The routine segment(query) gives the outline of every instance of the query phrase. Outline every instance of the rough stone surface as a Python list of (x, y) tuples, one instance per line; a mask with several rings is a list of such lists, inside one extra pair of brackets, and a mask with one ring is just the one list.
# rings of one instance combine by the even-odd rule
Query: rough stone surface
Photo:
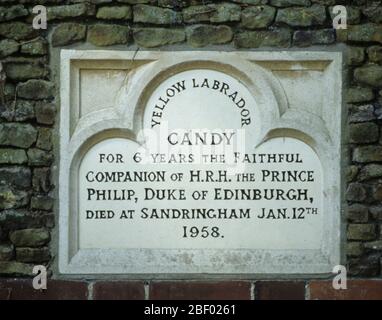
[[(186, 0), (158, 0), (158, 5), (161, 7), (175, 8), (178, 9), (185, 7), (188, 5), (188, 1)], [(150, 2), (148, 1), (147, 1), (145, 2)]]
[(352, 222), (364, 223), (368, 221), (369, 212), (368, 211), (368, 207), (364, 205), (360, 204), (354, 204), (348, 207), (348, 220)]
[(247, 48), (270, 47), (281, 47), (285, 48), (290, 46), (291, 38), (291, 32), (286, 29), (277, 29), (279, 30), (267, 31), (249, 31), (240, 33), (236, 35), (235, 39), (235, 43), (237, 47), (242, 48)]
[(39, 80), (35, 79), (37, 80), (29, 80), (23, 83), (20, 83), (17, 87), (17, 93), (19, 97), (32, 100), (47, 99), (52, 98), (54, 94), (54, 87), (53, 83), (43, 80)]
[(0, 7), (0, 22), (12, 20), (16, 18), (23, 17), (28, 15), (28, 10), (22, 5), (13, 5), (15, 6), (5, 7)]
[(49, 166), (51, 165), (53, 160), (53, 156), (50, 152), (36, 148), (30, 148), (27, 153), (29, 161), (28, 162), (30, 166)]
[(34, 213), (28, 210), (24, 209), (10, 209), (8, 210), (4, 210), (0, 216), (0, 224), (5, 232), (9, 232), (20, 229), (33, 228), (41, 228), (43, 227), (50, 228), (54, 227), (54, 216), (50, 213), (40, 213), (42, 212)]
[(326, 12), (325, 7), (317, 5), (313, 5), (312, 7), (307, 7), (287, 8), (278, 10), (276, 18), (276, 22), (283, 23), (287, 24), (294, 27), (300, 26), (305, 27), (315, 25), (321, 25), (325, 22), (326, 16)]
[(382, 161), (382, 146), (361, 146), (363, 147), (358, 147), (354, 149), (353, 156), (353, 161), (362, 163), (375, 162)]
[(2, 184), (8, 186), (12, 186), (20, 188), (27, 188), (31, 186), (31, 172), (30, 168), (24, 167), (14, 166), (10, 166), (12, 167), (0, 167), (0, 184)]
[(71, 44), (85, 39), (86, 33), (86, 27), (87, 26), (76, 23), (67, 23), (57, 26), (54, 30), (52, 36), (52, 45), (55, 46), (63, 46)]
[(29, 79), (33, 79), (44, 78), (48, 75), (48, 71), (47, 68), (38, 64), (30, 64), (32, 63), (24, 64), (11, 63), (5, 65), (5, 71), (7, 75), (7, 77), (13, 80), (20, 81), (24, 81)]
[(46, 150), (48, 151), (52, 149), (52, 131), (50, 128), (40, 127), (38, 129), (38, 138), (36, 144), (37, 147), (41, 149)]
[(346, 253), (347, 255), (352, 257), (356, 256), (360, 256), (363, 254), (364, 250), (363, 243), (361, 242), (348, 242), (347, 244)]
[(14, 249), (13, 245), (9, 244), (3, 244), (5, 245), (0, 245), (0, 261), (9, 261), (13, 259), (14, 255)]
[(8, 186), (6, 186), (0, 185), (0, 209), (15, 209), (20, 208), (27, 205), (29, 203), (30, 199), (30, 193), (26, 191), (22, 190), (15, 190), (15, 189)]
[(300, 47), (307, 47), (313, 45), (315, 45), (330, 44), (335, 42), (335, 34), (333, 29), (323, 29), (319, 30), (299, 30), (293, 33), (293, 44)]
[(376, 235), (376, 228), (374, 224), (349, 224), (348, 229), (347, 236), (349, 240), (371, 240), (375, 239)]
[(369, 209), (370, 213), (374, 220), (381, 221), (382, 221), (382, 206), (371, 206)]
[(21, 53), (25, 54), (34, 55), (43, 55), (47, 54), (48, 51), (47, 46), (47, 42), (42, 38), (37, 38), (37, 39), (22, 44), (20, 49)]
[(43, 124), (50, 125), (54, 123), (56, 112), (56, 107), (53, 103), (40, 102), (36, 103), (35, 108), (36, 119), (38, 123)]
[(16, 147), (27, 148), (31, 146), (36, 140), (37, 136), (37, 130), (33, 126), (29, 124), (15, 123), (0, 123), (0, 145), (12, 146)]
[(369, 60), (369, 61), (377, 63), (381, 63), (382, 61), (382, 46), (372, 46), (368, 48), (367, 47), (367, 52)]
[(382, 26), (381, 26), (374, 24), (368, 23), (366, 24), (349, 26), (347, 33), (347, 40), (351, 41), (364, 42), (377, 42), (382, 43)]
[(50, 173), (50, 169), (48, 168), (35, 168), (33, 171), (33, 176), (32, 181), (33, 189), (38, 192), (48, 192), (51, 188)]
[(348, 167), (346, 171), (346, 178), (347, 182), (355, 181), (353, 180), (356, 178), (359, 171), (358, 167), (354, 165), (352, 165)]
[(64, 19), (70, 17), (75, 17), (90, 16), (95, 14), (95, 8), (93, 5), (86, 3), (80, 3), (76, 4), (68, 5), (49, 7), (47, 9), (47, 17), (48, 21), (53, 20), (60, 19)]
[(16, 260), (20, 262), (29, 263), (37, 263), (46, 262), (50, 260), (50, 253), (49, 248), (45, 247), (39, 248), (25, 248), (19, 247), (21, 248), (16, 248)]
[(173, 29), (159, 28), (138, 28), (133, 31), (133, 36), (136, 43), (140, 46), (149, 48), (167, 45), (183, 42), (186, 38), (184, 30)]
[(346, 197), (348, 201), (362, 201), (366, 199), (367, 193), (366, 189), (365, 188), (362, 184), (358, 183), (350, 183), (346, 192)]
[(270, 0), (270, 4), (273, 6), (277, 7), (281, 7), (298, 6), (310, 6), (310, 4), (311, 4), (309, 0)]
[(98, 19), (111, 20), (130, 20), (132, 17), (132, 10), (130, 6), (114, 6), (110, 7), (102, 7), (98, 9), (96, 16)]
[(346, 101), (347, 103), (351, 103), (368, 102), (372, 100), (373, 100), (374, 96), (372, 89), (363, 87), (352, 87), (347, 90)]
[(23, 164), (27, 162), (27, 157), (25, 151), (26, 150), (18, 149), (1, 148), (0, 151), (0, 164)]
[(94, 45), (99, 46), (107, 46), (121, 44), (127, 44), (130, 37), (129, 33), (130, 33), (129, 27), (125, 26), (112, 25), (106, 24), (97, 24), (95, 25), (89, 26), (88, 34), (87, 36), (87, 40)]
[(196, 23), (205, 22), (220, 23), (236, 21), (240, 21), (241, 13), (241, 7), (235, 4), (225, 3), (221, 4), (211, 4), (207, 5), (191, 6), (183, 10), (183, 18), (186, 23)]
[(369, 20), (379, 24), (382, 23), (382, 3), (379, 1), (373, 1), (370, 6), (366, 7), (362, 9), (362, 12)]
[(268, 0), (234, 0), (232, 1), (239, 4), (243, 4), (248, 5), (246, 4), (253, 5), (260, 5), (268, 3)]
[(374, 186), (373, 191), (373, 196), (374, 200), (378, 201), (378, 202), (382, 201), (382, 184), (378, 184)]
[(366, 242), (364, 245), (365, 249), (370, 250), (374, 250), (381, 251), (382, 249), (382, 240), (379, 240), (371, 242)]
[(268, 6), (252, 6), (244, 9), (241, 14), (241, 26), (247, 29), (251, 29), (264, 28), (268, 27), (273, 21), (276, 13), (276, 9), (272, 7)]
[(0, 35), (7, 38), (11, 39), (20, 40), (30, 39), (36, 35), (37, 31), (36, 30), (32, 28), (32, 24), (25, 23), (21, 22), (12, 22), (10, 23), (6, 23), (0, 24)]
[(11, 276), (32, 276), (33, 265), (21, 263), (20, 262), (10, 261), (4, 262), (0, 261), (0, 275)]
[(379, 129), (377, 124), (372, 122), (365, 122), (363, 123), (351, 124), (349, 127), (349, 139), (350, 143), (357, 143), (359, 144), (370, 143), (378, 141), (379, 137)]
[(162, 25), (178, 24), (182, 22), (182, 15), (178, 12), (165, 8), (159, 8), (154, 6), (142, 5), (138, 5), (134, 6), (133, 12), (134, 22), (147, 23)]
[(359, 177), (358, 177), (360, 181), (363, 181), (376, 178), (381, 178), (382, 176), (382, 165), (378, 164), (370, 164), (365, 166), (360, 170)]
[(33, 196), (31, 199), (31, 209), (33, 209), (49, 211), (53, 209), (54, 199), (49, 196), (45, 196), (40, 195), (36, 196)]
[(226, 43), (232, 41), (233, 33), (230, 27), (223, 25), (219, 26), (201, 25), (193, 25), (195, 26), (188, 27), (186, 31), (187, 35), (187, 40), (190, 45), (194, 47), (203, 47), (209, 45), (213, 45)]
[(10, 239), (15, 247), (40, 247), (46, 244), (47, 244), (50, 239), (50, 235), (48, 231), (44, 229), (25, 229), (23, 230), (17, 230), (11, 233), (10, 235)]
[(35, 108), (35, 103), (32, 101), (20, 99), (17, 99), (17, 100), (14, 107), (13, 113), (13, 117), (14, 121), (24, 121), (31, 120), (35, 118), (35, 111), (34, 106)]
[(377, 65), (373, 64), (370, 64), (365, 66), (355, 69), (354, 73), (354, 77), (358, 82), (369, 85), (375, 87), (382, 87), (382, 66)]
[(5, 39), (0, 41), (0, 58), (3, 58), (12, 54), (18, 52), (20, 45), (17, 41), (10, 39)]
[(347, 64), (352, 65), (357, 65), (362, 64), (365, 58), (365, 51), (363, 47), (359, 47), (351, 46), (353, 47), (348, 47), (348, 49)]

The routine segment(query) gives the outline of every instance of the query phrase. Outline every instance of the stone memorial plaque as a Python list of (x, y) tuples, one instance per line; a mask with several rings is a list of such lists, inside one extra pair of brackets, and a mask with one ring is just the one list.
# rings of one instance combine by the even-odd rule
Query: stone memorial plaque
[(201, 274), (329, 273), (340, 260), (341, 156), (341, 55), (337, 53), (255, 53), (179, 52), (173, 53), (141, 52), (136, 56), (126, 52), (61, 50), (61, 128), (60, 191), (60, 271), (64, 273)]

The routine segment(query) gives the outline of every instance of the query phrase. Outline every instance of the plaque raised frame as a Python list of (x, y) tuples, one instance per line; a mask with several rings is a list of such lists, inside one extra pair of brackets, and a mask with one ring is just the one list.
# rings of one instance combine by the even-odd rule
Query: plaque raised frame
[[(59, 203), (59, 272), (66, 274), (123, 274), (210, 275), (311, 274), (329, 274), (341, 260), (341, 237), (342, 177), (341, 173), (342, 153), (342, 52), (304, 52), (298, 51), (268, 52), (249, 52), (181, 51), (175, 52), (87, 50), (61, 50), (60, 93), (61, 105), (60, 118)], [(97, 143), (110, 138), (121, 138), (136, 140), (136, 134), (141, 128), (146, 103), (155, 88), (171, 75), (193, 69), (210, 69), (225, 73), (237, 79), (244, 84), (255, 98), (261, 114), (262, 125), (258, 143), (275, 137), (286, 136), (302, 141), (313, 149), (320, 159), (323, 173), (323, 215), (324, 231), (320, 247), (316, 250), (202, 249), (96, 248), (81, 248), (79, 244), (78, 193), (78, 170), (84, 155)], [(107, 77), (111, 90), (103, 91), (101, 81)]]

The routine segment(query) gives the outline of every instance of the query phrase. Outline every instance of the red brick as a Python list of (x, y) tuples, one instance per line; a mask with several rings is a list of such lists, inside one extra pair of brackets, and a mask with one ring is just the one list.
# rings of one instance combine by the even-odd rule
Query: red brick
[(34, 290), (32, 284), (32, 279), (7, 279), (5, 280), (0, 280), (0, 288), (10, 290), (10, 299), (13, 300), (86, 300), (88, 297), (88, 286), (86, 282), (78, 281), (50, 280), (47, 281), (47, 290)]
[(93, 299), (98, 300), (144, 300), (145, 297), (144, 284), (142, 281), (101, 281), (95, 283), (93, 287)]
[(259, 281), (255, 283), (255, 300), (305, 300), (305, 283), (301, 281)]
[(161, 282), (157, 281), (151, 283), (149, 293), (149, 299), (152, 300), (224, 300), (250, 300), (250, 283), (243, 281), (204, 282), (196, 281), (165, 281)]
[(7, 288), (0, 288), (0, 300), (9, 300), (10, 296), (11, 290)]
[(313, 281), (309, 283), (310, 299), (327, 300), (382, 300), (382, 280), (347, 280), (347, 289), (343, 290), (337, 290), (332, 287), (332, 280), (328, 281)]

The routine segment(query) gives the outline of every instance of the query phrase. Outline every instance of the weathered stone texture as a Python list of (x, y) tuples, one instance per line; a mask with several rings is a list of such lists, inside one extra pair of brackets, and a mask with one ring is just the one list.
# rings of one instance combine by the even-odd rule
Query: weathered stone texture
[(28, 16), (28, 10), (22, 5), (13, 5), (15, 6), (0, 7), (0, 22), (12, 20), (16, 18)]
[(181, 13), (165, 8), (160, 8), (153, 6), (144, 5), (140, 5), (134, 6), (133, 12), (134, 22), (147, 23), (153, 24), (164, 25), (178, 24), (182, 22), (182, 17)]
[(351, 143), (359, 143), (357, 144), (372, 143), (378, 141), (379, 137), (379, 128), (377, 124), (372, 122), (364, 122), (366, 123), (362, 123), (352, 124), (350, 126), (350, 137), (349, 139)]
[(37, 35), (37, 30), (33, 29), (32, 25), (33, 24), (16, 21), (18, 22), (13, 22), (0, 24), (0, 35), (6, 38), (18, 40), (22, 40), (29, 39)]
[(96, 16), (98, 19), (111, 20), (130, 20), (132, 17), (132, 10), (130, 6), (114, 6), (110, 7), (102, 7), (98, 9)]
[(71, 17), (75, 17), (90, 16), (95, 14), (95, 9), (94, 5), (86, 3), (79, 3), (77, 4), (68, 5), (49, 7), (47, 9), (47, 15), (48, 21), (58, 19), (62, 19)]
[(27, 157), (25, 151), (26, 150), (18, 149), (13, 149), (1, 148), (0, 151), (0, 164), (22, 164), (27, 162)]
[(375, 239), (376, 235), (376, 226), (372, 224), (349, 224), (348, 229), (347, 236), (349, 240), (371, 240)]
[(31, 146), (36, 140), (37, 136), (37, 130), (33, 126), (29, 124), (13, 123), (0, 123), (0, 145), (19, 147), (23, 148), (27, 148)]
[(138, 28), (133, 31), (133, 36), (136, 44), (140, 46), (149, 48), (167, 45), (183, 42), (186, 38), (184, 30), (173, 29), (159, 28)]
[(298, 26), (303, 27), (315, 25), (321, 25), (325, 22), (326, 18), (326, 11), (324, 6), (314, 5), (311, 7), (303, 7), (291, 8), (279, 9), (277, 13), (276, 22), (283, 23), (287, 24), (291, 26), (298, 27)]
[(10, 235), (10, 239), (15, 247), (40, 247), (46, 244), (47, 244), (50, 239), (50, 235), (48, 231), (44, 229), (25, 229), (23, 230), (17, 230), (11, 233)]
[(121, 44), (127, 44), (129, 40), (130, 36), (130, 31), (129, 27), (125, 26), (121, 26), (109, 24), (97, 24), (95, 25), (89, 26), (88, 34), (87, 36), (87, 40), (94, 45), (99, 46), (107, 46)]
[(3, 58), (12, 54), (18, 52), (20, 45), (17, 41), (10, 39), (5, 39), (0, 41), (0, 58)]
[(54, 94), (54, 86), (52, 82), (50, 82), (43, 80), (28, 80), (27, 82), (21, 83), (17, 86), (17, 93), (20, 98), (35, 100), (44, 99), (48, 99), (53, 98)]
[(368, 64), (366, 65), (355, 69), (354, 74), (354, 78), (360, 83), (368, 85), (375, 87), (382, 87), (382, 66), (381, 66), (374, 64)]
[(347, 64), (352, 65), (357, 65), (362, 64), (365, 58), (365, 49), (362, 47), (357, 47), (351, 46), (353, 47), (348, 47), (347, 56)]
[(374, 99), (374, 94), (371, 88), (363, 87), (352, 87), (347, 90), (346, 101), (348, 103), (353, 103), (368, 102)]
[(204, 6), (191, 6), (183, 10), (183, 18), (186, 23), (196, 23), (205, 22), (220, 23), (236, 21), (240, 21), (241, 14), (241, 10), (240, 6), (234, 4), (226, 3), (222, 3), (220, 4), (211, 4)]
[(382, 146), (381, 146), (375, 145), (377, 146), (363, 146), (355, 148), (353, 154), (353, 161), (362, 163), (375, 162), (382, 161)]
[(377, 42), (382, 43), (382, 25), (372, 24), (373, 23), (368, 23), (366, 24), (350, 26), (349, 27), (347, 33), (347, 40), (351, 41), (364, 42)]
[(35, 55), (44, 55), (48, 53), (47, 42), (45, 39), (41, 38), (37, 38), (37, 39), (22, 44), (21, 47), (20, 52), (24, 54)]
[(318, 45), (331, 44), (335, 42), (335, 34), (333, 29), (323, 29), (319, 30), (299, 30), (293, 33), (293, 44), (300, 47), (307, 47), (313, 45)]
[(236, 35), (235, 42), (236, 46), (240, 48), (247, 48), (270, 47), (280, 47), (285, 48), (290, 46), (291, 40), (291, 31), (284, 29), (277, 29), (279, 30), (267, 31), (253, 31), (243, 32)]
[(273, 21), (276, 13), (276, 9), (272, 7), (268, 6), (253, 6), (246, 8), (242, 11), (241, 16), (241, 26), (247, 29), (251, 29), (264, 28), (268, 27)]
[(311, 4), (312, 3), (308, 0), (270, 0), (270, 4), (273, 6), (277, 7), (281, 7), (298, 6), (310, 6)]
[(71, 44), (79, 41), (84, 40), (86, 33), (86, 26), (81, 24), (75, 23), (64, 23), (66, 24), (61, 24), (54, 29), (52, 36), (52, 45), (55, 46), (63, 46)]
[(230, 27), (222, 25), (221, 26), (201, 25), (195, 25), (187, 28), (187, 40), (189, 44), (193, 47), (203, 47), (209, 45), (213, 45), (227, 43), (231, 41), (233, 36), (233, 33)]
[(45, 247), (41, 248), (24, 248), (20, 247), (22, 248), (16, 248), (16, 260), (20, 262), (29, 263), (37, 263), (46, 262), (50, 260), (50, 253), (49, 248)]

